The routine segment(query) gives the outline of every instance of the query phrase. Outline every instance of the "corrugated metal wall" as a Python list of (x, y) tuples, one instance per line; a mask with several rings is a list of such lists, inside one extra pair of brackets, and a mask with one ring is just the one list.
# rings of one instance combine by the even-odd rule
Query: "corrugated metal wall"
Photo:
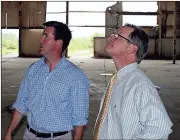
[(26, 1), (22, 2), (21, 3), (21, 17), (22, 15), (21, 22), (21, 26), (28, 27), (32, 27), (41, 26), (44, 21), (45, 23), (46, 11), (46, 2), (36, 1), (29, 1), (25, 2)]
[(1, 21), (2, 27), (6, 28), (10, 28), (19, 29), (19, 35), (20, 33), (19, 39), (19, 43), (20, 47), (19, 48), (19, 56), (26, 57), (32, 56), (34, 57), (39, 56), (39, 49), (40, 37), (42, 33), (42, 25), (45, 21), (46, 17), (46, 2), (42, 1), (25, 1), (17, 2), (19, 1), (14, 2), (8, 1), (1, 1), (2, 7), (1, 15), (2, 13)]
[(18, 2), (10, 1), (2, 1), (1, 4), (2, 9), (1, 10), (1, 27), (19, 27), (19, 14), (20, 6), (19, 8), (20, 2), (16, 1)]
[[(168, 58), (172, 59), (173, 53), (173, 35), (174, 37), (173, 30), (173, 24), (174, 16), (173, 14), (175, 6), (176, 6), (178, 12), (180, 11), (180, 2), (177, 2), (177, 0), (175, 5), (175, 1), (160, 1), (158, 4), (158, 13), (160, 8), (162, 10), (162, 14), (161, 18), (162, 20), (162, 24), (163, 32), (165, 27), (165, 33), (163, 33), (162, 32), (161, 43), (162, 48), (159, 56), (159, 38), (158, 34), (159, 34), (158, 28), (154, 28), (155, 30), (154, 29), (153, 31), (153, 27), (143, 27), (145, 30), (150, 36), (149, 47), (147, 57), (152, 58)], [(104, 49), (106, 42), (106, 38), (101, 38), (98, 37), (94, 38), (94, 53), (95, 57), (99, 58), (100, 57), (109, 57), (104, 50)], [(180, 59), (180, 17), (180, 13), (178, 13), (176, 15), (176, 26), (177, 24), (176, 35), (177, 39), (176, 40), (176, 58), (179, 59)], [(159, 25), (159, 15), (157, 16), (158, 20), (157, 19)]]
[[(31, 2), (21, 2), (21, 19), (20, 24), (22, 27), (26, 27), (27, 29), (23, 29), (20, 30), (21, 42), (22, 49), (20, 51), (20, 56), (25, 57), (29, 57), (29, 56), (33, 57), (37, 57), (39, 56), (40, 38), (43, 30), (41, 29), (37, 29), (39, 27), (45, 22), (46, 16), (46, 2), (39, 2), (33, 1), (35, 2), (29, 1)], [(37, 28), (35, 29), (28, 29), (29, 28), (34, 28), (32, 27)]]
[[(161, 9), (163, 11), (162, 14), (161, 18), (162, 18), (163, 25), (166, 26), (166, 30), (165, 37), (173, 37), (173, 15), (172, 11), (173, 12), (176, 5), (177, 9), (179, 9), (179, 7), (178, 6), (180, 2), (176, 1), (178, 2), (172, 1), (162, 1), (158, 3), (159, 8), (157, 9)], [(178, 13), (177, 12), (176, 25), (179, 26), (180, 26), (180, 14)], [(180, 29), (177, 28), (176, 34), (178, 38), (179, 36), (180, 38)], [(159, 15), (156, 17), (159, 18)], [(159, 21), (158, 19), (157, 21)], [(159, 22), (158, 23), (159, 25)]]
[[(162, 52), (162, 56), (160, 57), (157, 56), (157, 54), (155, 54), (155, 50), (156, 48), (154, 47), (158, 45), (158, 39), (153, 39), (152, 37), (149, 41), (149, 46), (148, 53), (146, 57), (147, 58), (163, 58), (172, 59), (173, 49), (172, 50), (173, 39), (169, 38), (162, 38), (162, 45), (163, 47)], [(103, 37), (95, 37), (94, 40), (94, 47), (95, 45), (94, 52), (94, 56), (97, 58), (109, 58), (108, 54), (106, 53), (104, 48), (105, 48), (106, 43), (107, 39)], [(178, 40), (177, 38), (176, 45), (177, 59), (180, 59), (180, 37)]]
[[(14, 28), (19, 29), (20, 37), (19, 45), (20, 45), (19, 51), (21, 57), (38, 56), (39, 56), (39, 41), (42, 31), (43, 30), (39, 27), (45, 22), (46, 16), (46, 2), (44, 1), (2, 1), (1, 3), (2, 7), (1, 16), (1, 24), (3, 28)], [(175, 1), (161, 1), (160, 4), (160, 9), (167, 12), (162, 13), (162, 23), (164, 27), (166, 27), (165, 37), (164, 35), (162, 38), (162, 51), (160, 56), (158, 56), (157, 52), (159, 45), (157, 32), (151, 32), (151, 28), (145, 28), (146, 31), (150, 33), (153, 37), (150, 42), (150, 48), (148, 54), (149, 56), (168, 57), (172, 57), (173, 37), (173, 16), (172, 12), (174, 9), (175, 5)], [(106, 42), (101, 39), (97, 38), (96, 40), (95, 38), (94, 49), (95, 53), (94, 55), (98, 57), (98, 53), (100, 56), (104, 56), (108, 55), (104, 52), (104, 45), (102, 45)], [(178, 42), (179, 42), (180, 34), (180, 28), (177, 28), (176, 34), (177, 36), (176, 52), (177, 58), (180, 57), (180, 46)], [(176, 21), (177, 27), (180, 27), (180, 13), (178, 13), (177, 16)], [(177, 11), (180, 12), (180, 2), (176, 0), (176, 3)], [(168, 13), (169, 10), (172, 13)], [(99, 42), (101, 40), (104, 42)], [(159, 18), (159, 16), (156, 17)], [(156, 39), (153, 38), (156, 37)]]
[(29, 30), (24, 29), (22, 30), (21, 31), (21, 38), (22, 36), (21, 43), (21, 47), (22, 45), (21, 52), (21, 56), (24, 57), (36, 57), (40, 56), (39, 53), (40, 42), (40, 38), (42, 34), (42, 29), (27, 29)]

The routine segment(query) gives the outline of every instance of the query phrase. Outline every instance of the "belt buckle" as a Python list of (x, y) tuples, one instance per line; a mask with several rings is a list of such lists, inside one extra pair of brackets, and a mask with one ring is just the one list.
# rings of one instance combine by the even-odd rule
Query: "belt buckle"
[(51, 138), (54, 138), (54, 136), (52, 132), (51, 134)]

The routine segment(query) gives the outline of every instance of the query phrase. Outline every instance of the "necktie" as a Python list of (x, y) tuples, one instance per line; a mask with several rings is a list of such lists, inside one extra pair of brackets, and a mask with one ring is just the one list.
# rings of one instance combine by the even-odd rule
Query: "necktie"
[(107, 90), (104, 100), (100, 113), (97, 121), (95, 126), (93, 139), (96, 140), (98, 140), (99, 135), (99, 131), (103, 120), (107, 109), (108, 104), (110, 99), (110, 94), (111, 96), (112, 89), (116, 79), (117, 74), (114, 74), (111, 78), (110, 83)]

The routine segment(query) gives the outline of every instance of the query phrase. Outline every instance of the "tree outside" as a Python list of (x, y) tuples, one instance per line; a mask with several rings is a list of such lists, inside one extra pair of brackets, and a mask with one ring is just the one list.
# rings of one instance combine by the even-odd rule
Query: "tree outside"
[(16, 34), (10, 33), (3, 33), (2, 31), (2, 47), (1, 45), (2, 49), (2, 56), (5, 56), (9, 54), (18, 54), (18, 50), (19, 46), (18, 41), (18, 36), (17, 38)]

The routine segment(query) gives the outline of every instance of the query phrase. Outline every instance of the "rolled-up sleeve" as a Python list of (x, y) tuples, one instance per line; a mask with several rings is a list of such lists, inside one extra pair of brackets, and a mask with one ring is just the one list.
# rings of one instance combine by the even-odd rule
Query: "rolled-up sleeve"
[(171, 128), (173, 124), (172, 123), (169, 117), (161, 100), (156, 89), (152, 86), (147, 84), (142, 84), (138, 89), (137, 103), (137, 107), (139, 110), (139, 114), (140, 122), (142, 125), (142, 129), (138, 134), (136, 137), (138, 139), (168, 139), (169, 134), (172, 132)]
[(27, 111), (28, 113), (28, 108), (26, 107), (25, 102), (27, 101), (28, 93), (29, 89), (28, 91), (28, 84), (29, 80), (28, 77), (29, 79), (28, 74), (29, 70), (28, 68), (23, 79), (21, 83), (17, 98), (15, 102), (12, 106), (12, 107), (20, 112), (25, 115), (26, 115)]
[(71, 97), (72, 111), (73, 109), (72, 116), (72, 120), (73, 126), (82, 126), (86, 125), (88, 121), (89, 109), (89, 90), (90, 84), (88, 79), (85, 74), (83, 76), (82, 74), (77, 76), (73, 83), (73, 86), (71, 90)]

